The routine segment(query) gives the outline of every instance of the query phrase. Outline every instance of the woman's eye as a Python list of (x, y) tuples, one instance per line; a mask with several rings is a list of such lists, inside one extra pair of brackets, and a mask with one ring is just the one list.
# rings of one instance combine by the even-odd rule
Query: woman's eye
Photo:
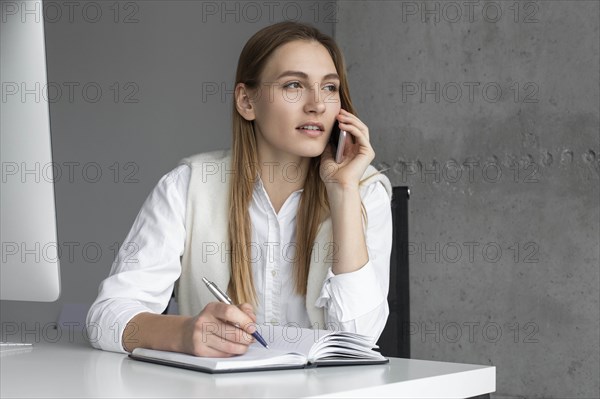
[(285, 85), (284, 84), (284, 88), (299, 88), (297, 87), (291, 87), (294, 85), (298, 85), (301, 83), (297, 82), (291, 82), (289, 83)]
[[(285, 84), (283, 87), (287, 89), (295, 89), (300, 88), (300, 82), (292, 82)], [(329, 91), (334, 92), (338, 91), (338, 87), (336, 85), (332, 84), (328, 85), (323, 87), (329, 90)]]

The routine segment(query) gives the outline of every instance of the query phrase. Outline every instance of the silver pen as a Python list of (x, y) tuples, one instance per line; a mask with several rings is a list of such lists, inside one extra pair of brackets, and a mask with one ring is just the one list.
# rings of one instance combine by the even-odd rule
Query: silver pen
[[(221, 302), (227, 304), (232, 305), (233, 303), (226, 293), (220, 290), (217, 285), (203, 277), (202, 279), (211, 293)], [(259, 333), (257, 329), (255, 332), (251, 334), (258, 342), (266, 348), (269, 349), (268, 345), (264, 339)]]

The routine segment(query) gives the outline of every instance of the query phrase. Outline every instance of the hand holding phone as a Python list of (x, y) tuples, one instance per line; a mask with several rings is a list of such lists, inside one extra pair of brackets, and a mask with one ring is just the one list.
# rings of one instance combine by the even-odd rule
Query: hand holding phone
[(340, 130), (338, 121), (336, 120), (333, 127), (329, 142), (333, 145), (333, 151), (335, 154), (335, 162), (339, 164), (343, 162), (343, 156), (347, 134), (347, 131)]

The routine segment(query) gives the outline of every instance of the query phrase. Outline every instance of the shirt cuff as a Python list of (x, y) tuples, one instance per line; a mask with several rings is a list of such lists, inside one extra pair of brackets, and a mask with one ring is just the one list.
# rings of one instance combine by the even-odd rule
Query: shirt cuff
[(382, 291), (371, 261), (369, 260), (363, 267), (353, 272), (334, 275), (330, 266), (319, 297), (315, 303), (316, 307), (325, 307), (327, 311), (329, 318), (344, 323), (364, 315), (372, 311), (380, 305), (383, 301), (387, 300)]
[[(108, 351), (123, 353), (128, 353), (123, 346), (123, 332), (129, 321), (142, 312), (152, 312), (148, 308), (138, 303), (134, 303), (118, 304), (114, 303), (110, 305), (105, 304), (106, 308), (102, 311), (96, 309), (88, 315), (88, 319), (86, 325), (88, 340), (93, 347)], [(129, 338), (131, 340), (135, 339), (136, 328)], [(98, 317), (99, 313), (102, 316)]]

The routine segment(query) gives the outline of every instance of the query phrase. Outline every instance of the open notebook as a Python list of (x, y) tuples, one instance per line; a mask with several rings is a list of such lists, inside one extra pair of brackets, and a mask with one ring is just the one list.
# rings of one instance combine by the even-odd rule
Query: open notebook
[(324, 366), (379, 364), (390, 362), (376, 350), (377, 346), (372, 343), (371, 337), (349, 332), (339, 332), (324, 330), (316, 330), (293, 327), (264, 326), (258, 329), (269, 345), (269, 349), (264, 348), (257, 342), (250, 345), (248, 351), (243, 355), (226, 358), (217, 358), (199, 357), (180, 353), (140, 348), (136, 348), (129, 356), (133, 359), (185, 368), (211, 373), (217, 373), (281, 369), (304, 368)]

